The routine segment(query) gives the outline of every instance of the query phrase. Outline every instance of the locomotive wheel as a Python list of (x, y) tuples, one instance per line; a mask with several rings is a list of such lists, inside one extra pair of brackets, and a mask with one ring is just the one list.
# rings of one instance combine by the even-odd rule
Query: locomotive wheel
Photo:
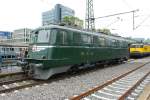
[(68, 73), (69, 71), (69, 74), (75, 74), (79, 69), (77, 65), (73, 66), (69, 69)]

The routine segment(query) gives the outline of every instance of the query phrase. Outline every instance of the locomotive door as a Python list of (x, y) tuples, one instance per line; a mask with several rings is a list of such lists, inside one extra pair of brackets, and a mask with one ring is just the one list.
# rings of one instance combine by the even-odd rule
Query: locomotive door
[(91, 48), (87, 47), (86, 50), (86, 63), (89, 63), (90, 61), (90, 50), (89, 49)]
[(93, 57), (92, 54), (93, 56), (92, 47), (92, 38), (93, 40), (92, 36), (88, 35), (87, 36), (87, 41), (86, 54), (87, 57), (86, 62), (89, 63), (90, 63), (93, 58)]
[(91, 40), (91, 36), (86, 34), (83, 34), (81, 35), (82, 39), (82, 44), (83, 42), (82, 47), (83, 47), (82, 52), (82, 57), (84, 61), (84, 63), (89, 63), (90, 57), (90, 52), (89, 48), (90, 50)]

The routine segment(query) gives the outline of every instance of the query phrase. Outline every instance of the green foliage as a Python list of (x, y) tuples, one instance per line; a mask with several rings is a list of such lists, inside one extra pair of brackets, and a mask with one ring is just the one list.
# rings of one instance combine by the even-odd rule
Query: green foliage
[(62, 23), (66, 25), (73, 26), (81, 28), (83, 28), (83, 20), (79, 19), (78, 17), (70, 16), (65, 16), (63, 19)]
[(149, 38), (144, 41), (144, 42), (150, 44), (150, 38)]
[(97, 29), (97, 32), (106, 34), (110, 35), (111, 33), (109, 29), (103, 28), (105, 29)]

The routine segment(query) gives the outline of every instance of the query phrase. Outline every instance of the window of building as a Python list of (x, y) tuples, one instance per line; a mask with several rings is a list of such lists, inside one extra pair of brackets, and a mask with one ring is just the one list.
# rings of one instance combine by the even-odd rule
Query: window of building
[(2, 51), (5, 51), (5, 48), (2, 48)]
[(14, 51), (14, 48), (12, 48), (12, 51)]
[(14, 54), (12, 57), (13, 58), (15, 58)]
[(11, 58), (11, 55), (8, 55), (7, 58)]

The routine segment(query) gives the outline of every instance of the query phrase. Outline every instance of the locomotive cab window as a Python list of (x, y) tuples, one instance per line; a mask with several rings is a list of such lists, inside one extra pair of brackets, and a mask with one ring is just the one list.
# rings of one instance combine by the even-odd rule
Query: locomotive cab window
[(32, 35), (32, 41), (30, 42), (35, 43), (48, 43), (50, 38), (50, 34), (51, 30), (46, 29), (43, 29), (35, 31)]
[(37, 41), (39, 43), (44, 43), (49, 42), (50, 34), (50, 30), (41, 30), (38, 32), (38, 36)]

